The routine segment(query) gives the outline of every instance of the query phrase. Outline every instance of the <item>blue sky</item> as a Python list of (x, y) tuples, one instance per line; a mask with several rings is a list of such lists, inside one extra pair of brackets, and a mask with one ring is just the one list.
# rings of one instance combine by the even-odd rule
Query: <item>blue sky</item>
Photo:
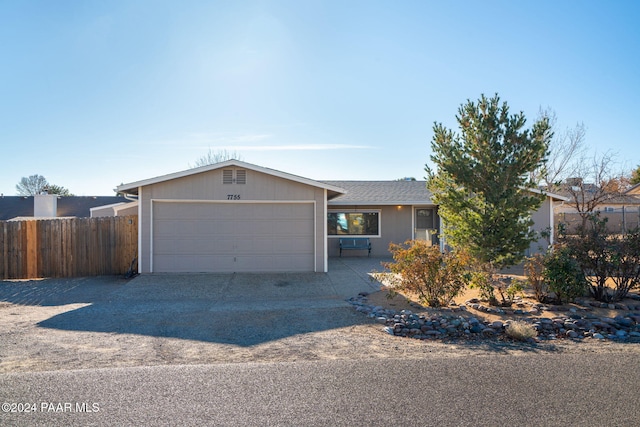
[(5, 1), (0, 1), (0, 138), (2, 149), (0, 192), (12, 196), (21, 177), (38, 174), (78, 195), (111, 195), (117, 185), (186, 169), (211, 148), (236, 151), (248, 162), (314, 179), (395, 179), (407, 176), (423, 179), (435, 120), (453, 128), (458, 107), (467, 100), (498, 93), (514, 113), (522, 110), (532, 124), (542, 107), (555, 110), (560, 127), (572, 127), (582, 121), (586, 127), (586, 144), (592, 152), (616, 152), (623, 167), (629, 170), (640, 163), (640, 2), (632, 1), (294, 1)]

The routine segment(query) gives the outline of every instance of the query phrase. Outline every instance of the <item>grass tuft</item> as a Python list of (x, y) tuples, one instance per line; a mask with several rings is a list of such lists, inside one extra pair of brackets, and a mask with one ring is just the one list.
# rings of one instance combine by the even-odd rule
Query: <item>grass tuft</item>
[(529, 339), (537, 336), (537, 332), (533, 325), (530, 324), (523, 321), (514, 321), (509, 323), (509, 325), (505, 331), (508, 336), (514, 339), (521, 341), (525, 341)]

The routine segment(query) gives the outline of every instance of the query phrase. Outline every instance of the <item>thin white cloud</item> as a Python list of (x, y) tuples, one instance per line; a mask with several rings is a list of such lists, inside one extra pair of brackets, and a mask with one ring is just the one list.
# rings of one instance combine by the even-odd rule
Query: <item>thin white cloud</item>
[(254, 134), (250, 133), (237, 135), (233, 135), (221, 133), (193, 133), (188, 135), (187, 140), (198, 143), (219, 144), (251, 143), (260, 141), (271, 138), (274, 135), (263, 133), (256, 133)]
[(242, 151), (310, 151), (333, 150), (356, 149), (370, 149), (374, 147), (363, 145), (337, 144), (286, 144), (284, 145), (234, 145), (219, 147), (218, 148), (222, 149)]

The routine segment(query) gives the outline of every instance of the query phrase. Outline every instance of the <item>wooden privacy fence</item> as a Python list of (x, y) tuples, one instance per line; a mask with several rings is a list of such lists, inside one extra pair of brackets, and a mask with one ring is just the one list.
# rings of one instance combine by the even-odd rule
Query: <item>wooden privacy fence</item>
[(129, 268), (133, 259), (137, 256), (137, 216), (83, 218), (13, 221), (0, 222), (0, 279), (25, 279), (47, 277), (69, 277), (125, 274)]

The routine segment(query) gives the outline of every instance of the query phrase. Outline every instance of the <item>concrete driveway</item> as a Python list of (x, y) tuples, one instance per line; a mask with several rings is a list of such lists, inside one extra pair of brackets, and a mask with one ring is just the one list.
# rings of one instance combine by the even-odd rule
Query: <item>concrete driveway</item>
[[(44, 287), (49, 290), (37, 301), (39, 305), (62, 305), (85, 302), (84, 306), (58, 314), (38, 322), (37, 327), (57, 330), (142, 335), (154, 337), (175, 338), (244, 346), (251, 346), (296, 335), (345, 327), (368, 322), (364, 316), (356, 314), (345, 300), (360, 293), (379, 290), (380, 284), (372, 280), (368, 274), (372, 270), (383, 270), (378, 259), (347, 258), (330, 260), (330, 273), (237, 274), (155, 274), (141, 275), (130, 281), (104, 278), (85, 279), (81, 286), (75, 285), (65, 288), (65, 282), (45, 281), (32, 287), (18, 286), (32, 296)], [(12, 292), (5, 285), (0, 300), (22, 304), (20, 293)], [(51, 284), (56, 284), (57, 292), (51, 292)]]
[(207, 304), (211, 311), (264, 310), (291, 308), (336, 307), (348, 305), (345, 300), (362, 292), (372, 292), (380, 289), (380, 284), (372, 280), (370, 272), (376, 270), (381, 271), (380, 259), (363, 258), (332, 258), (329, 273), (278, 273), (256, 274), (246, 273), (224, 274), (149, 274), (139, 276), (132, 280), (128, 286), (111, 296), (117, 299), (140, 303), (155, 302), (190, 303), (199, 302)]

